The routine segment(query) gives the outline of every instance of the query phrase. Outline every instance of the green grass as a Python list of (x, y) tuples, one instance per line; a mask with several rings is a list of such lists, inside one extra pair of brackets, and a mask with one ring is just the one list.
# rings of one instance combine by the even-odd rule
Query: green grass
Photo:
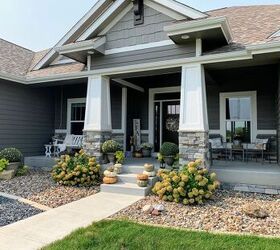
[(160, 250), (189, 249), (193, 250), (212, 249), (224, 249), (228, 250), (235, 249), (241, 250), (258, 249), (262, 250), (267, 249), (280, 249), (280, 239), (276, 239), (251, 236), (246, 236), (213, 234), (204, 232), (195, 232), (191, 231), (168, 228), (148, 226), (139, 224), (133, 222), (113, 220), (113, 221), (108, 220), (96, 223), (84, 229), (79, 229), (64, 239), (56, 242), (43, 249), (48, 250), (80, 250), (93, 249), (112, 250), (119, 249), (124, 250), (128, 249), (135, 250), (141, 249), (150, 250)]

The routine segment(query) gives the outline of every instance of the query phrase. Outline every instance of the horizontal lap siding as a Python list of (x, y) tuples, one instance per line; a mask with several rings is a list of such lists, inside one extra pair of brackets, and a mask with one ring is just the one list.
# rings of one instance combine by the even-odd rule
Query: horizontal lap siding
[(0, 102), (0, 148), (9, 147), (16, 147), (20, 149), (25, 156), (36, 155), (41, 155), (44, 151), (44, 144), (49, 142), (54, 132), (54, 99), (52, 90), (48, 88), (34, 88), (30, 86), (25, 86), (21, 84), (0, 80), (0, 91), (1, 95)]
[(220, 129), (219, 105), (219, 93), (224, 92), (253, 91), (257, 91), (257, 112), (258, 130), (276, 130), (276, 112), (277, 72), (275, 66), (271, 65), (268, 66), (262, 66), (239, 69), (208, 71), (211, 77), (211, 82), (207, 81), (207, 102), (209, 122), (210, 129), (215, 130)]
[(132, 65), (143, 63), (159, 62), (160, 61), (173, 59), (186, 58), (195, 56), (195, 45), (192, 43), (185, 45), (171, 45), (152, 48), (139, 50), (135, 51), (118, 53), (104, 56), (98, 55), (100, 56), (93, 57), (92, 62), (92, 69), (99, 69), (106, 68), (123, 66)]

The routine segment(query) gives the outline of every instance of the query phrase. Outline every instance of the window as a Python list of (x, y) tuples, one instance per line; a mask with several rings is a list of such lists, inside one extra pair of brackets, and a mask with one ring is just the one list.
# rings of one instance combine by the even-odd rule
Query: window
[(81, 135), (83, 134), (85, 115), (85, 106), (86, 108), (85, 98), (78, 98), (76, 99), (68, 99), (68, 119), (67, 130), (69, 134)]
[(250, 92), (222, 93), (220, 95), (220, 125), (222, 133), (227, 142), (232, 142), (236, 139), (240, 140), (245, 143), (250, 143), (255, 136), (257, 128), (256, 105), (256, 94), (255, 90)]
[(168, 115), (179, 115), (180, 113), (180, 105), (168, 105), (167, 110)]

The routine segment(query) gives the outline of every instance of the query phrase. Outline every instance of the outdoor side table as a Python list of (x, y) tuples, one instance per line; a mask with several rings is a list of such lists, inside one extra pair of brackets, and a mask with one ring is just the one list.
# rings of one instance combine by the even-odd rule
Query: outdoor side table
[(242, 161), (245, 161), (245, 149), (240, 147), (240, 148), (238, 147), (234, 148), (233, 146), (230, 150), (230, 157), (232, 162), (234, 155), (241, 155), (242, 157)]
[(47, 144), (43, 146), (45, 146), (45, 155), (47, 158), (51, 158), (51, 154), (52, 154), (51, 150), (53, 145), (51, 144)]

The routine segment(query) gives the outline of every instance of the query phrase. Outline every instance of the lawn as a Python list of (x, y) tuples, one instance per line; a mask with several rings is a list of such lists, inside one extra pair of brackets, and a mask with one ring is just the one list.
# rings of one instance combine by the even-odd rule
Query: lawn
[(132, 250), (143, 249), (147, 250), (150, 249), (162, 250), (185, 249), (199, 250), (206, 249), (228, 249), (226, 250), (234, 249), (243, 250), (255, 249), (253, 250), (262, 249), (280, 249), (280, 239), (272, 239), (259, 237), (249, 236), (226, 235), (214, 234), (203, 232), (196, 232), (184, 230), (143, 225), (128, 221), (108, 220), (96, 223), (84, 229), (80, 229), (74, 232), (61, 241), (58, 241), (43, 249), (46, 250), (59, 250), (96, 249), (109, 250), (120, 249), (125, 250), (134, 249)]

